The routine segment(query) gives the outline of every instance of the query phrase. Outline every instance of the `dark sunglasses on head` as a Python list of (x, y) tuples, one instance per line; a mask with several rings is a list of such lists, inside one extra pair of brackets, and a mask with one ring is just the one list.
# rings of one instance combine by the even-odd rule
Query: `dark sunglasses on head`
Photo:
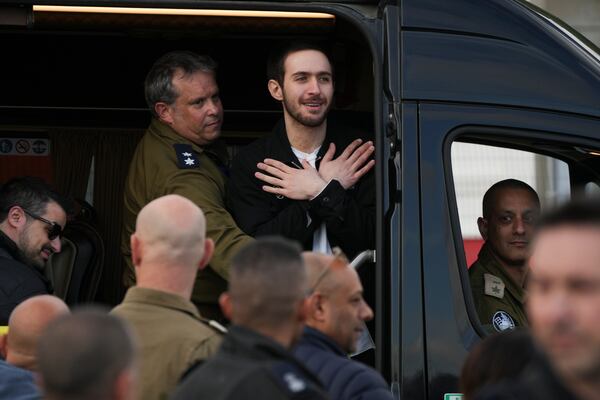
[(329, 271), (334, 267), (338, 267), (345, 266), (349, 265), (349, 262), (346, 256), (340, 248), (336, 246), (332, 250), (334, 257), (330, 264), (328, 264), (318, 276), (312, 286), (308, 292), (309, 295), (313, 294), (326, 275), (328, 275)]
[(42, 217), (32, 213), (26, 209), (21, 207), (25, 213), (31, 217), (40, 221), (50, 226), (50, 228), (48, 231), (48, 238), (49, 240), (53, 240), (61, 236), (63, 232), (61, 227), (58, 223), (51, 221), (48, 220)]

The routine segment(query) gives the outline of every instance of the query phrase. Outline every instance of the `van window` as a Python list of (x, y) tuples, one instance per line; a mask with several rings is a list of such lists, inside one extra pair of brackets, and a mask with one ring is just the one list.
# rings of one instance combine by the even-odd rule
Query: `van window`
[[(567, 201), (574, 196), (594, 194), (600, 192), (600, 174), (596, 149), (574, 144), (572, 137), (568, 138), (552, 133), (534, 133), (505, 131), (494, 133), (493, 129), (484, 129), (480, 132), (475, 132), (456, 136), (450, 147), (449, 157), (453, 190), (450, 202), (455, 204), (455, 241), (458, 254), (458, 262), (465, 295), (465, 300), (470, 319), (477, 331), (484, 334), (499, 330), (495, 323), (510, 325), (510, 321), (492, 318), (480, 321), (479, 315), (485, 314), (475, 292), (496, 289), (498, 297), (502, 297), (503, 284), (494, 286), (490, 280), (490, 287), (486, 289), (488, 282), (483, 279), (482, 288), (477, 288), (477, 284), (473, 284), (470, 268), (477, 260), (484, 243), (478, 222), (478, 218), (483, 216), (482, 201), (485, 193), (494, 183), (507, 179), (515, 179), (525, 183), (535, 190), (539, 197), (542, 211), (551, 209)], [(524, 312), (521, 317), (527, 322)], [(482, 252), (482, 260), (486, 253)]]
[(460, 227), (468, 267), (477, 259), (477, 254), (483, 243), (477, 224), (477, 218), (482, 216), (482, 200), (485, 193), (493, 184), (502, 180), (511, 178), (525, 182), (535, 190), (540, 198), (542, 209), (550, 208), (570, 198), (569, 168), (565, 162), (551, 157), (526, 151), (502, 147), (470, 143), (454, 142), (451, 149), (452, 169)]

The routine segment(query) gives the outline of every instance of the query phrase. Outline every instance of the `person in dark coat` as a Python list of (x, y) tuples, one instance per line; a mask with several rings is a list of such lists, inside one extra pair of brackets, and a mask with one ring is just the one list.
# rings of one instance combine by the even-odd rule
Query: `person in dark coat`
[(32, 372), (27, 370), (22, 369), (7, 363), (0, 359), (0, 398), (4, 399), (21, 400), (37, 400), (41, 399), (41, 394), (35, 382), (34, 376)]
[(374, 248), (375, 216), (375, 189), (373, 173), (368, 173), (375, 163), (369, 159), (374, 150), (373, 143), (363, 139), (366, 135), (353, 128), (328, 120), (328, 114), (333, 101), (334, 83), (333, 69), (329, 58), (323, 49), (310, 43), (293, 43), (271, 55), (268, 71), (268, 86), (271, 96), (282, 104), (284, 117), (271, 134), (240, 150), (233, 161), (227, 192), (228, 205), (239, 227), (250, 236), (281, 235), (300, 242), (305, 250), (331, 253), (331, 248), (338, 245), (350, 257), (356, 256), (361, 250)]
[(176, 400), (203, 398), (215, 400), (254, 399), (327, 399), (326, 395), (318, 379), (290, 353), (289, 349), (301, 334), (305, 316), (306, 293), (308, 288), (306, 273), (298, 247), (283, 239), (261, 238), (240, 251), (234, 258), (230, 270), (228, 291), (221, 296), (220, 303), (224, 313), (233, 323), (216, 355), (188, 374), (172, 396)]
[(465, 400), (472, 400), (477, 392), (483, 387), (510, 378), (517, 378), (528, 366), (536, 356), (536, 351), (530, 333), (524, 329), (519, 329), (502, 332), (497, 332), (487, 337), (476, 345), (470, 352), (463, 365), (459, 382), (460, 391), (463, 395)]
[(67, 217), (65, 209), (70, 208), (62, 197), (40, 179), (27, 177), (10, 180), (0, 188), (0, 325), (7, 325), (10, 314), (16, 306), (28, 298), (36, 295), (53, 293), (52, 286), (44, 274), (44, 268), (48, 259), (52, 253), (61, 251), (60, 237), (66, 224)]
[(542, 218), (529, 260), (527, 313), (533, 338), (542, 355), (515, 379), (484, 389), (476, 399), (490, 400), (495, 399), (567, 400), (574, 399), (589, 400), (600, 399), (600, 263), (600, 204), (597, 198), (592, 201), (571, 203)]
[(358, 275), (343, 256), (333, 256), (314, 253), (303, 253), (309, 277), (311, 295), (309, 301), (306, 326), (303, 335), (293, 352), (323, 382), (331, 398), (335, 400), (361, 400), (393, 399), (389, 386), (378, 372), (366, 365), (348, 358), (348, 354), (356, 350), (356, 344), (363, 329), (367, 329), (363, 323), (373, 318), (373, 312), (363, 299), (362, 288)]

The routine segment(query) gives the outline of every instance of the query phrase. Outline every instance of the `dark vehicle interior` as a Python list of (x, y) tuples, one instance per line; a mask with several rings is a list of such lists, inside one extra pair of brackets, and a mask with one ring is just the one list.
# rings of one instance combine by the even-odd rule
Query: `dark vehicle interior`
[(373, 111), (373, 72), (371, 51), (365, 38), (351, 22), (330, 14), (304, 14), (292, 13), (270, 16), (260, 13), (203, 15), (195, 10), (151, 14), (146, 9), (123, 15), (117, 8), (109, 12), (97, 12), (3, 6), (0, 12), (0, 39), (2, 47), (0, 111), (0, 183), (14, 176), (29, 175), (40, 176), (54, 183), (58, 190), (75, 199), (84, 199), (92, 205), (95, 216), (93, 222), (104, 243), (104, 262), (102, 274), (92, 274), (99, 282), (84, 287), (97, 288), (95, 300), (109, 304), (118, 304), (123, 294), (121, 280), (122, 262), (119, 248), (121, 223), (122, 189), (131, 156), (150, 119), (143, 95), (144, 78), (152, 63), (161, 55), (172, 50), (189, 50), (210, 55), (219, 63), (218, 78), (225, 115), (222, 135), (231, 151), (270, 131), (281, 115), (281, 106), (271, 98), (267, 90), (266, 62), (270, 49), (279, 44), (296, 39), (317, 41), (332, 51), (336, 76), (335, 113), (348, 122), (374, 132)]

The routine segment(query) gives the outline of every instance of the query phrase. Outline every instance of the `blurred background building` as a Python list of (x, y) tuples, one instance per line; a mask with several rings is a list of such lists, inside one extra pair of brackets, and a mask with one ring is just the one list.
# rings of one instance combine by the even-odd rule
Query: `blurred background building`
[(528, 0), (532, 3), (558, 17), (585, 36), (596, 45), (600, 47), (600, 0)]

